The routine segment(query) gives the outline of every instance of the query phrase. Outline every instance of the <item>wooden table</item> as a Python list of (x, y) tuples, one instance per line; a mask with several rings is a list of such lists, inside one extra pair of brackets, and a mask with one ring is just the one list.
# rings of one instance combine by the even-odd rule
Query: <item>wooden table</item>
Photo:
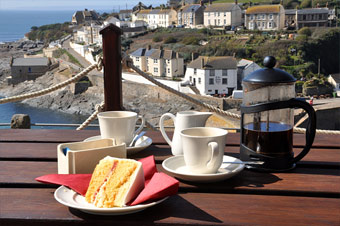
[[(98, 216), (84, 213), (78, 210), (69, 208), (60, 204), (54, 199), (53, 194), (57, 186), (38, 183), (33, 179), (44, 174), (57, 173), (57, 165), (56, 148), (59, 143), (78, 141), (99, 134), (99, 131), (51, 130), (0, 130), (0, 225), (74, 225), (78, 224), (99, 225), (340, 225), (340, 136), (328, 135), (317, 135), (312, 150), (297, 166), (293, 171), (281, 173), (262, 173), (246, 170), (234, 177), (222, 182), (207, 184), (192, 183), (181, 181), (178, 195), (174, 196), (155, 206), (131, 215), (117, 216)], [(164, 171), (161, 166), (162, 161), (171, 156), (170, 149), (159, 132), (148, 131), (146, 135), (153, 139), (153, 145), (132, 157), (138, 159), (154, 154), (159, 171)], [(229, 134), (225, 151), (227, 155), (238, 157), (239, 147), (239, 134)], [(295, 134), (294, 139), (294, 152), (299, 152), (304, 142), (304, 135)]]

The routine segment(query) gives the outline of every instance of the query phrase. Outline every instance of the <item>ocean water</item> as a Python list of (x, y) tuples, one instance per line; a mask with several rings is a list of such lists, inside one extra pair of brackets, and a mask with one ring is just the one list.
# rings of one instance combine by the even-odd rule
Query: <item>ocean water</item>
[[(14, 114), (28, 114), (30, 117), (31, 123), (40, 123), (63, 124), (80, 124), (84, 122), (87, 118), (87, 116), (78, 115), (72, 114), (68, 114), (48, 109), (38, 109), (30, 106), (26, 104), (18, 103), (7, 103), (5, 104), (0, 104), (0, 123), (10, 123), (11, 119)], [(76, 129), (76, 127), (71, 127), (49, 126), (32, 126), (31, 129)], [(10, 128), (10, 126), (0, 126), (0, 129)], [(88, 129), (99, 129), (96, 127), (92, 127)]]
[(6, 42), (15, 41), (23, 38), (25, 34), (29, 32), (32, 26), (39, 26), (48, 24), (59, 23), (63, 23), (67, 21), (71, 21), (74, 11), (28, 11), (6, 10), (0, 10), (0, 42)]

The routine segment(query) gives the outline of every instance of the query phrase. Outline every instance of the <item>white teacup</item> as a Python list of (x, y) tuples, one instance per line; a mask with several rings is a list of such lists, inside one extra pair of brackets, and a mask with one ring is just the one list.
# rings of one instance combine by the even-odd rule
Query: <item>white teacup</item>
[(209, 174), (216, 173), (222, 164), (226, 139), (227, 131), (223, 129), (210, 127), (195, 127), (193, 128), (185, 129), (181, 131), (182, 144), (183, 148), (184, 160), (187, 168), (191, 173), (202, 174)]
[[(135, 135), (139, 134), (142, 130), (144, 126), (145, 122), (144, 118), (142, 116), (138, 116), (137, 113), (129, 111), (108, 111), (106, 112), (102, 112), (97, 115), (99, 123), (101, 138), (114, 138), (117, 144), (121, 144), (124, 143), (128, 146), (131, 142)], [(135, 130), (137, 119), (141, 119), (141, 124), (137, 130)]]

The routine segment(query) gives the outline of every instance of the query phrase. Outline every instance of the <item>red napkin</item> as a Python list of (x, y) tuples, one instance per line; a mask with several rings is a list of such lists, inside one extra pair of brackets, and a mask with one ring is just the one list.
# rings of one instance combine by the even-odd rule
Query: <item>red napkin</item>
[[(129, 205), (136, 205), (144, 202), (148, 202), (158, 200), (168, 196), (174, 195), (178, 192), (179, 182), (175, 179), (163, 173), (158, 173), (156, 167), (155, 163), (154, 156), (150, 156), (143, 159), (139, 160), (142, 164), (144, 172), (145, 180), (145, 187), (134, 201)], [(80, 194), (84, 196), (86, 193), (92, 174), (51, 174), (43, 176), (34, 179), (40, 182), (45, 183), (63, 185), (68, 187)]]

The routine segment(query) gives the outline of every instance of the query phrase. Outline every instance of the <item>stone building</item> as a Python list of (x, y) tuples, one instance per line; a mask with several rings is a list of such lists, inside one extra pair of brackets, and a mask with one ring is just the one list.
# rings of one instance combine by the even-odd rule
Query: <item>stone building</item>
[(307, 9), (301, 9), (297, 10), (297, 9), (286, 10), (285, 13), (285, 25), (288, 27), (297, 29), (297, 30), (303, 27), (327, 27), (329, 21), (328, 20), (329, 12), (328, 8), (311, 8)]
[(178, 16), (178, 25), (188, 26), (192, 28), (198, 25), (199, 25), (203, 24), (203, 16), (204, 8), (203, 4), (192, 4), (190, 5), (185, 5), (181, 7), (178, 11), (177, 18)]
[(12, 60), (11, 65), (11, 77), (12, 75), (11, 82), (12, 84), (16, 84), (27, 80), (34, 80), (38, 77), (44, 74), (50, 69), (51, 63), (49, 59), (50, 58), (43, 57), (41, 58), (16, 58)]
[(77, 24), (75, 25), (83, 24), (87, 22), (95, 21), (99, 19), (99, 16), (97, 12), (93, 10), (88, 11), (90, 10), (85, 9), (84, 11), (77, 11), (73, 14), (72, 19), (72, 24)]
[(282, 5), (260, 5), (256, 6), (250, 7), (246, 10), (245, 19), (245, 25), (247, 29), (252, 30), (280, 30), (284, 28), (285, 24), (285, 11)]

